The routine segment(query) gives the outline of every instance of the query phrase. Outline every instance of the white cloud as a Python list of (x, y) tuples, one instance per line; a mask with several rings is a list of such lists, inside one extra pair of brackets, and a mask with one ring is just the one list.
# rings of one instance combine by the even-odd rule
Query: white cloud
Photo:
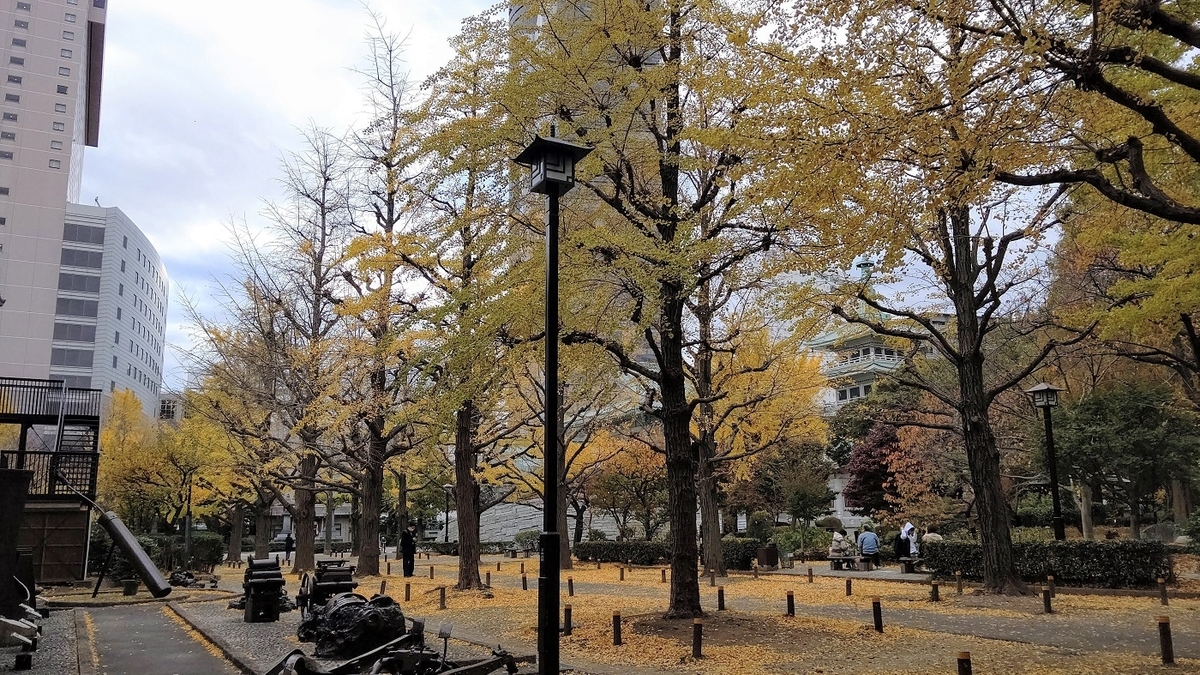
[[(255, 221), (264, 201), (277, 196), (280, 155), (299, 146), (297, 129), (312, 123), (336, 129), (349, 127), (362, 110), (360, 80), (352, 69), (363, 62), (369, 18), (363, 5), (345, 0), (209, 0), (200, 4), (155, 0), (124, 0), (111, 4), (108, 17), (99, 149), (88, 149), (80, 201), (119, 207), (139, 225), (160, 251), (176, 289), (185, 288), (206, 307), (212, 307), (210, 280), (231, 273), (226, 254), (227, 224), (231, 219)], [(436, 3), (417, 0), (374, 2), (391, 31), (408, 36), (407, 56), (413, 80), (417, 83), (450, 58), (447, 39), (456, 33), (461, 20), (490, 6), (481, 0)], [(187, 344), (179, 301), (171, 299), (168, 340), (179, 347)], [(167, 386), (180, 386), (183, 376), (174, 353), (166, 355)]]

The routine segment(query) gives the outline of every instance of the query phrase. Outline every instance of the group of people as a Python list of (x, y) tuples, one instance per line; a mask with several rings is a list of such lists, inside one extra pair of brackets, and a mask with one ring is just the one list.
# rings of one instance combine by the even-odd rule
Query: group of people
[[(840, 529), (834, 533), (829, 552), (830, 557), (843, 557), (855, 555), (856, 549), (858, 554), (865, 558), (869, 558), (876, 567), (881, 566), (881, 550), (882, 542), (870, 524), (865, 524), (854, 541), (845, 529)], [(893, 539), (892, 543), (894, 547), (896, 558), (919, 558), (921, 544), (942, 540), (936, 526), (930, 526), (922, 535), (912, 523), (908, 522)]]

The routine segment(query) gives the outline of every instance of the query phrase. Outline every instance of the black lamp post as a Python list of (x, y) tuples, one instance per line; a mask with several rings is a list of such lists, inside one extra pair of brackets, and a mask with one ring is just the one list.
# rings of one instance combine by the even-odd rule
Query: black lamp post
[(593, 149), (554, 138), (553, 127), (550, 138), (536, 136), (532, 143), (515, 158), (514, 162), (531, 167), (531, 192), (545, 194), (548, 199), (545, 222), (546, 261), (544, 390), (545, 394), (544, 427), (545, 444), (543, 530), (540, 536), (540, 559), (538, 589), (538, 669), (539, 675), (557, 675), (560, 665), (559, 634), (560, 534), (558, 530), (558, 454), (562, 450), (558, 446), (557, 419), (559, 389), (558, 384), (558, 323), (559, 197), (574, 186), (574, 165)]
[(445, 515), (444, 534), (444, 543), (448, 543), (449, 522), (450, 498), (454, 486), (450, 484), (444, 484), (442, 487), (444, 491), (445, 501), (445, 507), (444, 511)]
[(1044, 418), (1048, 470), (1051, 486), (1052, 506), (1053, 510), (1052, 521), (1055, 539), (1059, 541), (1065, 540), (1065, 531), (1059, 496), (1059, 484), (1056, 459), (1053, 438), (1051, 408), (1058, 406), (1058, 394), (1062, 389), (1046, 383), (1041, 383), (1032, 387), (1024, 392), (1029, 395), (1034, 406), (1043, 410)]

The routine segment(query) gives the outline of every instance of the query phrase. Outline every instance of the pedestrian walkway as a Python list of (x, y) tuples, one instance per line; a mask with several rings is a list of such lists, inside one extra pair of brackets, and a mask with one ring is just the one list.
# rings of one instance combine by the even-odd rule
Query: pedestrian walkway
[(796, 562), (794, 567), (764, 572), (761, 574), (768, 575), (788, 575), (807, 576), (809, 566), (813, 569), (814, 576), (858, 579), (882, 581), (892, 581), (918, 583), (929, 583), (932, 579), (932, 573), (920, 573), (904, 574), (899, 566), (876, 568), (870, 571), (844, 570), (830, 570), (828, 561), (813, 561), (808, 563)]
[(169, 609), (158, 603), (83, 610), (86, 635), (79, 635), (80, 662), (92, 662), (96, 673), (103, 675), (239, 675), (240, 671), (223, 658), (203, 637), (186, 627)]

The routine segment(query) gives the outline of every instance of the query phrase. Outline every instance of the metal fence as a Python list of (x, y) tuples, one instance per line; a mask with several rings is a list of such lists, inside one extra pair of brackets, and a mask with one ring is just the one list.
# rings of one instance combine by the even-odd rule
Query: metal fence
[(100, 417), (102, 391), (94, 389), (77, 389), (64, 387), (61, 381), (40, 380), (0, 377), (0, 414), (13, 415), (83, 417)]
[(99, 454), (92, 452), (62, 452), (6, 450), (0, 452), (0, 467), (31, 470), (33, 474), (29, 490), (29, 499), (35, 501), (79, 499), (58, 476), (61, 475), (70, 485), (94, 500), (96, 493), (96, 476)]

